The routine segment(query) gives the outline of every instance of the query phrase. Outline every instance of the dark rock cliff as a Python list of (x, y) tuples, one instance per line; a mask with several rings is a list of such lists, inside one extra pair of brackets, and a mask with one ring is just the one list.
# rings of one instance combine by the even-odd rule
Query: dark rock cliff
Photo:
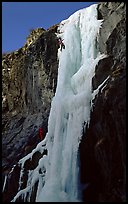
[[(103, 20), (103, 24), (100, 30), (98, 41), (100, 52), (107, 54), (107, 57), (99, 61), (92, 83), (93, 91), (109, 76), (103, 87), (100, 89), (98, 94), (93, 101), (93, 107), (91, 115), (90, 125), (82, 139), (80, 146), (81, 178), (81, 183), (88, 183), (88, 187), (83, 191), (83, 201), (88, 202), (124, 202), (126, 198), (125, 195), (126, 168), (125, 153), (126, 147), (125, 143), (126, 131), (125, 116), (126, 110), (126, 63), (126, 41), (126, 6), (124, 2), (104, 2), (98, 4), (98, 18)], [(36, 146), (39, 141), (38, 134), (39, 127), (43, 127), (46, 134), (47, 130), (47, 125), (51, 102), (56, 89), (57, 79), (57, 72), (58, 62), (57, 57), (58, 45), (56, 40), (57, 24), (47, 30), (41, 29), (32, 30), (24, 46), (17, 51), (3, 55), (2, 60), (2, 162), (3, 182), (6, 174), (8, 177), (3, 195), (3, 202), (10, 202), (16, 194), (18, 190), (18, 184), (21, 167), (17, 162), (31, 151)], [(25, 188), (28, 174), (28, 170), (33, 170), (38, 164), (38, 160), (44, 155), (48, 153), (46, 149), (42, 154), (39, 152), (35, 152), (31, 159), (26, 160), (24, 164), (24, 173), (23, 175), (21, 189)], [(35, 194), (37, 187), (35, 183), (30, 201), (35, 202)], [(23, 202), (20, 196), (16, 202)], [(14, 164), (13, 172), (9, 172)]]
[(99, 61), (98, 65), (96, 67), (96, 71), (92, 83), (94, 91), (109, 75), (109, 77), (104, 86), (100, 89), (98, 94), (93, 102), (93, 108), (91, 115), (90, 125), (85, 134), (80, 145), (81, 165), (81, 178), (82, 182), (88, 183), (88, 187), (84, 192), (83, 197), (84, 201), (101, 202), (122, 202), (126, 201), (126, 153), (126, 6), (124, 2), (105, 2), (98, 5), (98, 15), (99, 19), (104, 19), (102, 27), (100, 30), (99, 41), (99, 48), (101, 53), (107, 54), (107, 57)]
[[(24, 46), (18, 50), (14, 52), (5, 54), (2, 57), (2, 166), (3, 178), (10, 171), (14, 164), (17, 164), (17, 161), (33, 150), (39, 142), (38, 132), (40, 127), (43, 127), (45, 136), (47, 130), (47, 126), (49, 113), (51, 104), (51, 100), (55, 93), (57, 81), (58, 63), (57, 57), (58, 47), (56, 35), (57, 25), (56, 25), (45, 31), (44, 29), (36, 29), (31, 31)], [(14, 197), (7, 196), (8, 192), (6, 192), (5, 197), (5, 201), (8, 201)], [(10, 188), (8, 190), (10, 193)]]

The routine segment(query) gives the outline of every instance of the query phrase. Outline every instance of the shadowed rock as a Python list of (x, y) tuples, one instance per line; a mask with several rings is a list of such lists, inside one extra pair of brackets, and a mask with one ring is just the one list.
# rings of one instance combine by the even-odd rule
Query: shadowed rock
[(90, 125), (85, 134), (80, 145), (81, 174), (81, 182), (89, 184), (83, 193), (83, 200), (86, 202), (122, 202), (126, 201), (126, 143), (126, 105), (126, 7), (124, 2), (104, 2), (99, 4), (98, 9), (99, 17), (104, 19), (102, 27), (100, 30), (99, 41), (99, 50), (106, 53), (107, 57), (99, 61), (98, 65), (96, 66), (95, 75), (92, 82), (93, 90), (96, 89), (109, 75), (109, 78), (104, 85), (99, 91), (93, 102), (93, 109), (91, 113)]

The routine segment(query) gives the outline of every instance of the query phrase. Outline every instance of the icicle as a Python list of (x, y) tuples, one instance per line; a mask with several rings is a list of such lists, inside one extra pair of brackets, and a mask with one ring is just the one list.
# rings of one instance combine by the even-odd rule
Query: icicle
[(6, 185), (7, 175), (5, 175), (3, 187), (3, 189), (2, 191), (3, 193)]

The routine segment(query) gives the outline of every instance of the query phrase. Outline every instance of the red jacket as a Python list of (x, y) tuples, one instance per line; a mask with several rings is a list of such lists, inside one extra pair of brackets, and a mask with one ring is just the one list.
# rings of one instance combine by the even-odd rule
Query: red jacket
[(44, 136), (43, 128), (39, 128), (39, 136), (40, 140), (42, 140)]

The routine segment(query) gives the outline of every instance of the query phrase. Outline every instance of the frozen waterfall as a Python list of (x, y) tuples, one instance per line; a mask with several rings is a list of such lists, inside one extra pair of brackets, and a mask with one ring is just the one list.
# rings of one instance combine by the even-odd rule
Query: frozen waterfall
[[(48, 154), (43, 156), (39, 161), (39, 163), (36, 169), (29, 171), (29, 175), (26, 189), (20, 190), (11, 202), (15, 202), (16, 198), (21, 195), (25, 198), (26, 196), (30, 195), (34, 184), (38, 180), (38, 184), (36, 196), (36, 202), (82, 202), (80, 188), (81, 190), (79, 175), (79, 145), (82, 136), (84, 123), (89, 125), (92, 95), (92, 78), (95, 72), (95, 67), (99, 60), (105, 56), (99, 54), (97, 47), (97, 38), (100, 27), (102, 23), (102, 20), (97, 20), (97, 3), (89, 7), (76, 12), (67, 19), (61, 22), (57, 33), (58, 37), (64, 38), (65, 49), (58, 49), (59, 66), (58, 69), (58, 78), (56, 92), (51, 104), (51, 109), (49, 117), (47, 134), (44, 140), (38, 144), (36, 148), (27, 156), (20, 160), (22, 167), (27, 158), (31, 157), (34, 152), (37, 151), (43, 152), (44, 148), (48, 150)], [(39, 174), (39, 169), (42, 169), (42, 174)]]

